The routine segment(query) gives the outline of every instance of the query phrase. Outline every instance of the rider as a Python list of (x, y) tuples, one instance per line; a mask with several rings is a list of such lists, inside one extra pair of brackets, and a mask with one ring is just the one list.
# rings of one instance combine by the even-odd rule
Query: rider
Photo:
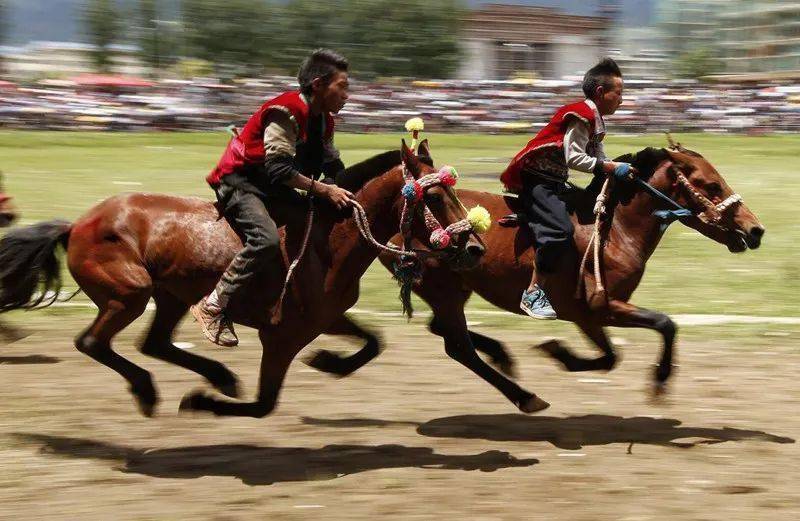
[[(264, 103), (250, 118), (242, 130), (231, 140), (218, 164), (206, 179), (215, 192), (225, 217), (243, 237), (244, 247), (235, 257), (223, 274), (215, 289), (192, 308), (192, 313), (199, 322), (206, 337), (218, 345), (230, 347), (239, 343), (225, 310), (231, 298), (236, 298), (255, 274), (269, 268), (279, 257), (279, 236), (277, 227), (266, 206), (266, 199), (290, 188), (300, 189), (327, 200), (340, 209), (349, 205), (353, 194), (331, 182), (345, 168), (333, 143), (334, 121), (332, 116), (341, 110), (348, 98), (348, 60), (330, 49), (317, 49), (303, 61), (298, 74), (300, 90), (286, 92)], [(326, 176), (325, 181), (317, 182), (323, 172)]]
[(546, 294), (537, 283), (556, 270), (559, 259), (573, 247), (573, 228), (566, 205), (558, 196), (565, 190), (569, 169), (600, 175), (609, 174), (624, 180), (634, 171), (630, 164), (608, 161), (601, 144), (606, 132), (603, 116), (613, 114), (622, 102), (623, 83), (621, 71), (613, 59), (605, 58), (585, 73), (582, 86), (586, 100), (566, 105), (558, 109), (550, 121), (514, 158), (500, 178), (509, 191), (518, 193), (532, 234), (536, 250), (534, 275), (529, 286), (522, 294), (520, 308), (531, 317), (541, 319), (557, 319), (556, 314)]

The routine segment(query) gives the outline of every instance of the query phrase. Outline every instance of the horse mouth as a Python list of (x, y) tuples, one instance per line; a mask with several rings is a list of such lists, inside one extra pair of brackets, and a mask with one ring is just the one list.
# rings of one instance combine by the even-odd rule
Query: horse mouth
[(16, 215), (12, 213), (2, 212), (0, 215), (0, 228), (10, 226), (16, 219)]
[[(743, 252), (747, 250), (749, 246), (746, 235), (743, 232), (737, 231), (731, 235), (726, 245), (728, 249), (731, 253), (739, 253)], [(752, 249), (759, 247), (756, 244)]]

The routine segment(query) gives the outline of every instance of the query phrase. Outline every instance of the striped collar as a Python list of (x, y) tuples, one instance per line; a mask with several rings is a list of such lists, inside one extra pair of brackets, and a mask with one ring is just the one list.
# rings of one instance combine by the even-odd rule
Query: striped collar
[(606, 132), (604, 120), (597, 107), (593, 100), (587, 98), (583, 102), (593, 111), (595, 118), (595, 134), (603, 134)]

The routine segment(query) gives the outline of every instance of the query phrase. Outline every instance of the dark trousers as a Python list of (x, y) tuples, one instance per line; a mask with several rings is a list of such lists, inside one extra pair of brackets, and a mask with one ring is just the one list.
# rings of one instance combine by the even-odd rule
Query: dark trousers
[(231, 298), (236, 296), (251, 280), (255, 275), (271, 265), (279, 254), (280, 242), (277, 225), (270, 215), (262, 198), (255, 194), (223, 183), (216, 189), (217, 197), (220, 203), (225, 217), (242, 239), (244, 246), (227, 268), (217, 286), (216, 290), (221, 307), (225, 308)]
[(519, 198), (522, 205), (526, 223), (532, 234), (534, 244), (536, 251), (536, 266), (537, 272), (548, 273), (555, 271), (561, 258), (573, 245), (574, 228), (570, 219), (566, 204), (558, 196), (567, 188), (563, 182), (552, 181), (539, 178), (533, 175), (523, 176), (523, 188)]

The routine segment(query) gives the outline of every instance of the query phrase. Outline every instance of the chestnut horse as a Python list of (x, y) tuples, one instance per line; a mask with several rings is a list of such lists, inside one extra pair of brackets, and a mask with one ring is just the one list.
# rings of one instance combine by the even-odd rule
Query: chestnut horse
[[(574, 322), (603, 354), (596, 359), (581, 358), (554, 340), (540, 346), (570, 371), (611, 370), (617, 362), (617, 356), (603, 326), (653, 329), (663, 336), (663, 348), (655, 373), (656, 390), (660, 392), (671, 374), (676, 325), (666, 314), (637, 307), (628, 301), (644, 275), (645, 264), (660, 242), (665, 228), (653, 212), (670, 207), (632, 183), (621, 185), (617, 182), (608, 205), (611, 222), (606, 222), (601, 263), (607, 298), (604, 306), (590, 307), (588, 289), (576, 300), (578, 257), (567, 258), (557, 273), (547, 279), (545, 288), (560, 319)], [(528, 232), (522, 228), (494, 226), (483, 237), (488, 250), (476, 269), (456, 272), (440, 261), (432, 259), (427, 262), (422, 280), (412, 289), (432, 307), (433, 317), (428, 328), (435, 334), (443, 337), (447, 354), (468, 367), (516, 404), (529, 393), (485, 363), (475, 354), (474, 349), (485, 352), (505, 374), (513, 377), (513, 363), (501, 342), (468, 330), (463, 308), (473, 292), (502, 309), (519, 314), (519, 297), (531, 279), (534, 254)], [(647, 149), (617, 159), (637, 166), (641, 178), (679, 204), (691, 210), (692, 215), (681, 219), (683, 224), (724, 245), (733, 253), (758, 248), (764, 231), (757, 218), (738, 198), (716, 169), (700, 155), (679, 145), (666, 149)], [(306, 363), (320, 370), (342, 376), (352, 373), (380, 352), (379, 338), (350, 321), (351, 335), (367, 339), (366, 346), (348, 358), (327, 350), (317, 351)], [(597, 177), (586, 190), (575, 189), (568, 201), (575, 230), (576, 251), (583, 254), (593, 230), (593, 209), (602, 179)], [(494, 221), (519, 210), (516, 198), (460, 189), (459, 195), (466, 205), (479, 204), (488, 209)], [(586, 269), (584, 288), (595, 288), (593, 270)], [(380, 261), (390, 270), (394, 259), (381, 256)]]
[[(110, 340), (143, 313), (150, 298), (156, 302), (155, 316), (141, 348), (143, 353), (202, 374), (217, 390), (230, 397), (238, 397), (236, 377), (222, 364), (179, 349), (172, 344), (173, 331), (190, 306), (210, 291), (242, 243), (212, 203), (202, 199), (138, 193), (112, 197), (98, 204), (72, 224), (54, 221), (12, 232), (0, 244), (0, 256), (21, 261), (3, 270), (0, 308), (4, 310), (24, 307), (41, 279), (54, 290), (58, 287), (58, 263), (54, 254), (59, 243), (65, 247), (69, 271), (80, 287), (99, 308), (97, 318), (75, 341), (76, 348), (127, 379), (143, 415), (152, 415), (158, 398), (150, 373), (113, 351)], [(317, 216), (279, 322), (273, 325), (270, 311), (284, 283), (264, 273), (253, 281), (249, 294), (229, 307), (233, 321), (258, 329), (263, 349), (258, 393), (254, 402), (236, 401), (201, 392), (190, 393), (182, 400), (180, 408), (213, 412), (218, 415), (264, 417), (274, 409), (288, 367), (297, 353), (321, 333), (347, 333), (340, 323), (343, 313), (357, 301), (360, 278), (379, 253), (374, 244), (361, 238), (356, 219), (346, 217), (329, 207), (317, 208)], [(374, 240), (384, 243), (398, 231), (404, 206), (405, 168), (416, 180), (434, 170), (419, 160), (403, 143), (400, 151), (384, 153), (347, 170), (343, 181), (365, 212)], [(271, 201), (270, 213), (282, 224), (282, 250), (285, 258), (293, 258), (301, 246), (308, 206), (303, 202)], [(416, 208), (427, 206), (442, 226), (462, 221), (467, 214), (447, 186), (435, 184), (425, 189), (425, 203)], [(445, 253), (471, 256), (474, 265), (485, 250), (473, 233), (461, 233)], [(430, 253), (429, 230), (422, 218), (411, 217), (410, 234), (422, 248), (418, 254)]]

